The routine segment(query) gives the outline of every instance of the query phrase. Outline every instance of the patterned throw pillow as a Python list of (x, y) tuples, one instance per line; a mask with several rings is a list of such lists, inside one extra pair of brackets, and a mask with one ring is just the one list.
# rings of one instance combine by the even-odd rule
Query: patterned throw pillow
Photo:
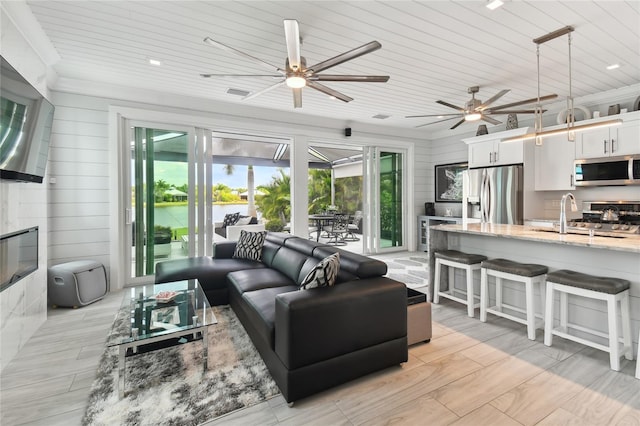
[(318, 263), (307, 275), (302, 281), (299, 286), (300, 290), (321, 287), (333, 286), (335, 284), (340, 266), (339, 253), (335, 253), (329, 256), (328, 256)]
[(223, 220), (222, 228), (226, 228), (227, 226), (231, 226), (235, 224), (238, 220), (240, 216), (240, 212), (235, 212), (237, 213), (230, 214), (226, 214)]
[(233, 258), (254, 260), (259, 261), (261, 260), (262, 250), (266, 235), (266, 231), (254, 232), (248, 232), (244, 230), (241, 230), (239, 239), (236, 246), (233, 256)]

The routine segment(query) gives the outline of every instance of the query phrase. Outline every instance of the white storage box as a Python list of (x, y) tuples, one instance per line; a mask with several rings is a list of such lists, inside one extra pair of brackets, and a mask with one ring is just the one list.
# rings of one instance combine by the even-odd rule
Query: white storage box
[(80, 260), (61, 264), (53, 266), (48, 269), (48, 297), (53, 306), (77, 307), (87, 305), (103, 298), (107, 291), (107, 280), (105, 268), (101, 263), (90, 260)]

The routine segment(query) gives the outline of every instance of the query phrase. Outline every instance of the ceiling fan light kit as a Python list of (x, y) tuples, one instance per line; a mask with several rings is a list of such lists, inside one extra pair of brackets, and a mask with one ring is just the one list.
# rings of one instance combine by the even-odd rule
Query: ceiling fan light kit
[(302, 88), (306, 86), (306, 81), (303, 77), (297, 76), (290, 76), (286, 78), (286, 85), (291, 88)]
[(250, 94), (242, 99), (249, 100), (279, 87), (286, 86), (292, 89), (294, 108), (302, 108), (302, 88), (309, 87), (327, 95), (333, 99), (338, 99), (344, 102), (349, 102), (354, 99), (319, 82), (321, 81), (348, 82), (385, 82), (389, 81), (389, 76), (379, 75), (338, 75), (320, 74), (320, 72), (348, 61), (377, 50), (381, 48), (381, 43), (373, 41), (309, 67), (306, 66), (305, 58), (301, 56), (300, 51), (301, 42), (298, 21), (291, 19), (285, 19), (284, 27), (287, 55), (284, 69), (275, 66), (243, 52), (207, 37), (203, 39), (205, 43), (250, 60), (268, 69), (275, 74), (265, 75), (217, 74), (200, 74), (204, 78), (219, 77), (272, 77), (282, 79), (276, 83), (260, 91)]
[[(526, 140), (535, 138), (535, 142), (538, 146), (542, 145), (542, 138), (548, 136), (562, 134), (567, 134), (568, 141), (575, 142), (575, 132), (579, 131), (623, 124), (621, 119), (608, 120), (599, 122), (580, 125), (575, 126), (575, 109), (581, 107), (574, 107), (572, 92), (572, 74), (571, 43), (572, 39), (571, 34), (574, 30), (574, 26), (566, 26), (537, 38), (532, 41), (536, 44), (537, 68), (537, 79), (538, 101), (536, 108), (534, 133), (502, 139), (501, 142), (510, 142)], [(563, 128), (544, 131), (542, 123), (542, 115), (540, 91), (540, 45), (554, 39), (565, 35), (569, 36), (568, 37), (569, 96), (567, 98), (567, 110), (566, 122), (567, 126)]]
[(471, 113), (465, 114), (464, 118), (466, 122), (467, 121), (477, 121), (481, 119), (482, 118), (482, 114), (481, 113), (473, 112)]

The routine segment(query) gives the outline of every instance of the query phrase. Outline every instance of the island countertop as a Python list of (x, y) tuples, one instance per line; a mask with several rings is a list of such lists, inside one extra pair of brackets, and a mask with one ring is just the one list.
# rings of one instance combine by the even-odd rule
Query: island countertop
[(480, 235), (490, 237), (495, 237), (516, 239), (584, 247), (638, 253), (640, 254), (640, 235), (636, 234), (626, 234), (622, 237), (615, 237), (598, 235), (592, 236), (585, 234), (567, 233), (569, 234), (560, 234), (550, 228), (545, 228), (522, 225), (490, 224), (485, 224), (475, 223), (466, 225), (450, 224), (433, 225), (431, 228), (436, 230), (457, 233)]

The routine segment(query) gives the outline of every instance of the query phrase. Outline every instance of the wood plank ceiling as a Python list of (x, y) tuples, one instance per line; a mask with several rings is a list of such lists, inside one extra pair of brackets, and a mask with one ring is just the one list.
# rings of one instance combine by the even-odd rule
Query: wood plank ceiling
[[(479, 99), (486, 100), (502, 89), (512, 89), (496, 105), (534, 97), (537, 93), (536, 46), (531, 40), (567, 25), (576, 27), (572, 36), (573, 94), (579, 97), (637, 84), (640, 80), (640, 1), (623, 1), (508, 1), (495, 11), (488, 10), (484, 1), (430, 1), (416, 2), (394, 1), (255, 1), (251, 2), (137, 1), (27, 1), (28, 5), (62, 58), (54, 67), (59, 76), (69, 81), (81, 80), (150, 89), (260, 107), (366, 123), (411, 128), (437, 119), (405, 119), (407, 115), (450, 113), (454, 111), (434, 102), (439, 99), (461, 106), (470, 99), (467, 87), (480, 85)], [(247, 101), (227, 93), (228, 88), (256, 92), (274, 83), (272, 78), (229, 78), (203, 79), (199, 73), (219, 73), (264, 74), (264, 69), (247, 60), (204, 44), (202, 40), (207, 36), (280, 67), (284, 67), (286, 52), (282, 19), (298, 19), (302, 40), (302, 53), (308, 64), (316, 63), (374, 40), (382, 43), (382, 49), (333, 68), (330, 73), (391, 75), (389, 83), (326, 83), (331, 87), (356, 99), (347, 104), (307, 88), (303, 92), (303, 109), (294, 110), (290, 88), (282, 87)], [(568, 59), (567, 36), (541, 45), (541, 92), (568, 96)], [(424, 128), (432, 130), (449, 127), (455, 120)], [(161, 66), (149, 65), (149, 58), (161, 61)], [(619, 63), (619, 69), (608, 71), (606, 66)], [(383, 120), (372, 117), (377, 115), (390, 116)]]

